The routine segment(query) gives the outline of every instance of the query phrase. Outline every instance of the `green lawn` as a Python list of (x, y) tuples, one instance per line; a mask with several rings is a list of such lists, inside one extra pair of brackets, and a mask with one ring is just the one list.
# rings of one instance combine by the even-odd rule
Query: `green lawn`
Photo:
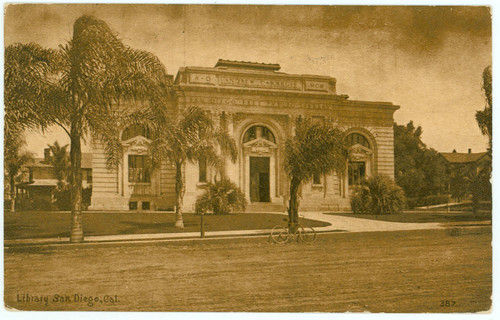
[[(132, 212), (128, 213), (83, 213), (84, 232), (85, 236), (102, 235), (137, 234), (183, 232), (200, 231), (200, 216), (188, 213), (183, 214), (185, 227), (181, 229), (174, 227), (175, 213), (151, 212), (145, 213)], [(48, 238), (57, 237), (68, 237), (71, 222), (69, 213), (53, 212), (20, 212), (13, 214), (5, 211), (4, 218), (4, 239)], [(260, 229), (270, 229), (276, 225), (283, 224), (287, 216), (276, 214), (245, 213), (241, 214), (221, 215), (204, 215), (204, 221), (205, 231), (245, 230)], [(306, 220), (305, 224), (313, 227), (328, 226), (328, 223), (310, 220)]]
[[(447, 230), (429, 230), (388, 232), (320, 234), (316, 243), (312, 245), (293, 243), (281, 245), (269, 244), (264, 237), (252, 238), (136, 244), (68, 245), (56, 248), (26, 247), (8, 248), (4, 255), (5, 286), (4, 297), (6, 306), (22, 310), (198, 311), (284, 312), (475, 312), (488, 310), (491, 306), (492, 282), (492, 266), (491, 227), (465, 229), (460, 233), (452, 233)], [(105, 298), (105, 294), (117, 301), (90, 304), (73, 299), (75, 295)], [(48, 296), (48, 303), (22, 302), (22, 294)], [(69, 297), (69, 302), (53, 302), (56, 294)], [(442, 301), (450, 301), (447, 307)]]
[(343, 213), (338, 213), (332, 212), (327, 214), (375, 220), (395, 222), (419, 223), (436, 222), (444, 223), (449, 222), (459, 222), (482, 221), (492, 220), (491, 212), (481, 212), (474, 216), (471, 212), (452, 212), (420, 211), (413, 211), (411, 212), (404, 212), (400, 214), (393, 214), (377, 215), (365, 214)]

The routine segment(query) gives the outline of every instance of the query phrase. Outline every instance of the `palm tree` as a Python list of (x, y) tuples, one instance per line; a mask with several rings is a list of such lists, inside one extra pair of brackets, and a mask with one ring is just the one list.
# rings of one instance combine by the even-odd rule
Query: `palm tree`
[(284, 168), (290, 180), (289, 205), (288, 211), (289, 219), (289, 226), (292, 231), (296, 228), (298, 221), (298, 206), (299, 208), (298, 194), (299, 188), (302, 183), (310, 181), (315, 174), (328, 174), (335, 172), (342, 174), (345, 170), (348, 157), (348, 150), (344, 140), (344, 134), (342, 130), (333, 127), (327, 124), (317, 124), (305, 119), (299, 118), (297, 122), (295, 135), (287, 139), (284, 146)]
[(37, 124), (55, 124), (61, 127), (70, 137), (70, 155), (71, 171), (69, 179), (71, 183), (71, 242), (83, 242), (83, 230), (81, 222), (82, 198), (81, 153), (81, 142), (83, 137), (90, 136), (103, 142), (107, 154), (108, 166), (115, 166), (119, 163), (122, 150), (119, 140), (118, 123), (123, 118), (124, 110), (121, 105), (135, 103), (145, 106), (167, 106), (164, 100), (168, 95), (168, 76), (164, 67), (155, 56), (150, 53), (126, 47), (105, 22), (90, 16), (83, 16), (75, 20), (72, 39), (58, 50), (51, 53), (49, 61), (55, 61), (56, 68), (42, 81), (39, 100), (33, 100), (31, 105), (42, 118)]
[[(153, 140), (150, 147), (150, 151), (153, 159), (153, 163), (159, 163), (166, 161), (174, 165), (176, 170), (175, 188), (176, 196), (176, 218), (175, 227), (184, 228), (182, 212), (183, 199), (185, 190), (184, 180), (182, 174), (183, 167), (189, 162), (194, 163), (198, 161), (206, 161), (207, 165), (214, 167), (222, 178), (225, 176), (224, 167), (224, 155), (228, 155), (234, 163), (237, 158), (237, 150), (235, 142), (224, 129), (224, 124), (216, 129), (213, 119), (209, 113), (197, 107), (192, 107), (187, 109), (181, 114), (174, 118), (168, 116), (164, 113), (155, 115), (150, 123), (141, 122), (146, 126), (152, 130)], [(218, 151), (220, 148), (221, 154)]]
[(14, 130), (9, 132), (5, 130), (4, 133), (4, 145), (5, 149), (4, 160), (4, 170), (9, 184), (10, 192), (10, 212), (14, 213), (15, 211), (16, 196), (15, 183), (16, 179), (19, 175), (23, 167), (32, 160), (31, 154), (26, 152), (21, 153), (21, 149), (25, 142), (21, 134), (20, 134)]
[(67, 150), (68, 145), (60, 146), (58, 142), (59, 141), (55, 141), (53, 145), (48, 145), (50, 150), (51, 154), (48, 159), (49, 163), (51, 164), (53, 173), (58, 182), (58, 187), (61, 191), (64, 188), (69, 174), (70, 164), (68, 155)]
[(25, 129), (37, 127), (44, 129), (49, 123), (40, 111), (40, 107), (46, 102), (44, 92), (47, 92), (50, 86), (50, 75), (56, 71), (56, 50), (45, 49), (38, 45), (32, 44), (14, 44), (5, 48), (4, 57), (4, 105), (5, 109), (4, 122), (4, 170), (10, 185), (11, 201), (11, 212), (15, 212), (15, 180), (24, 165), (31, 160), (32, 156), (28, 153), (21, 154), (21, 147), (25, 144), (23, 133)]
[(57, 72), (57, 50), (43, 48), (37, 44), (32, 43), (28, 44), (14, 44), (6, 47), (4, 59), (4, 86), (5, 124), (4, 129), (7, 134), (11, 133), (15, 135), (14, 131), (21, 132), (25, 129), (39, 127), (44, 128), (49, 124), (46, 118), (41, 111), (41, 106), (46, 103), (46, 92), (50, 91), (51, 83), (51, 76)]

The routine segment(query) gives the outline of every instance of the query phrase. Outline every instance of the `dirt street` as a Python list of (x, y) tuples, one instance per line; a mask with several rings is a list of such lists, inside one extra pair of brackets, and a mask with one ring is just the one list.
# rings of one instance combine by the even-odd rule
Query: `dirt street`
[(471, 228), (456, 232), (445, 230), (427, 230), (392, 232), (350, 233), (321, 235), (314, 245), (298, 244), (273, 245), (260, 238), (131, 245), (74, 247), (69, 246), (55, 249), (10, 249), (5, 251), (5, 302), (12, 308), (28, 310), (99, 310), (196, 311), (339, 312), (471, 312), (488, 310), (491, 304), (492, 274), (491, 228)]

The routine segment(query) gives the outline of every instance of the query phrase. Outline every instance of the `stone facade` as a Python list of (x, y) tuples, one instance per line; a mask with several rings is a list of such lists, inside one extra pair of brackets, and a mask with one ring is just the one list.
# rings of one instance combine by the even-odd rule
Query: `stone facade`
[[(336, 79), (323, 76), (279, 73), (280, 65), (219, 60), (215, 67), (185, 67), (180, 69), (174, 81), (174, 88), (177, 98), (177, 113), (191, 106), (201, 107), (211, 113), (216, 123), (224, 127), (237, 143), (239, 155), (236, 163), (227, 160), (227, 174), (242, 190), (251, 204), (250, 208), (258, 202), (261, 210), (283, 205), (287, 199), (288, 181), (283, 169), (283, 156), (281, 147), (285, 140), (294, 133), (294, 125), (297, 117), (307, 117), (319, 121), (328, 121), (345, 130), (351, 142), (352, 161), (349, 165), (349, 170), (343, 174), (317, 177), (311, 182), (302, 186), (301, 210), (341, 210), (349, 208), (349, 192), (361, 178), (377, 173), (394, 177), (393, 114), (399, 107), (387, 102), (354, 101), (336, 93)], [(101, 146), (96, 144), (93, 151), (94, 179), (94, 189), (91, 209), (128, 209), (131, 202), (141, 210), (143, 201), (149, 204), (144, 207), (152, 210), (174, 208), (174, 169), (166, 164), (152, 173), (147, 182), (130, 183), (129, 156), (144, 155), (148, 139), (142, 136), (137, 136), (123, 142), (124, 158), (120, 168), (105, 169), (105, 155)], [(184, 171), (186, 190), (183, 210), (193, 211), (196, 197), (203, 192), (206, 182), (200, 179), (199, 164), (187, 164)], [(214, 174), (208, 167), (205, 180), (210, 181)]]

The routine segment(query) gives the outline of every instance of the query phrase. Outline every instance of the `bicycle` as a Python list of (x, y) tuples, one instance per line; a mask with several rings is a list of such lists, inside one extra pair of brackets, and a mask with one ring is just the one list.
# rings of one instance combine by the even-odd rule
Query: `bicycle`
[[(281, 244), (290, 242), (294, 240), (298, 242), (310, 243), (314, 243), (317, 239), (317, 235), (315, 230), (311, 227), (304, 227), (299, 221), (297, 225), (295, 232), (291, 232), (288, 224), (288, 220), (289, 219), (282, 219), (287, 222), (284, 226), (275, 226), (271, 232), (270, 239), (275, 243)], [(303, 216), (299, 216), (299, 218), (303, 218)]]

